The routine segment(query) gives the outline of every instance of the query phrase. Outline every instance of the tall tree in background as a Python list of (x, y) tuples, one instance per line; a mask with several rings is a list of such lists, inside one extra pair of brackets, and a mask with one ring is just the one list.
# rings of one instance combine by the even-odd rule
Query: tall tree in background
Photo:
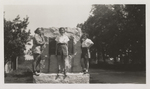
[(28, 24), (29, 24), (28, 19), (28, 17), (27, 17), (22, 20), (21, 21), (19, 16), (18, 16), (12, 21), (7, 21), (4, 17), (4, 54), (5, 64), (7, 61), (11, 61), (13, 65), (13, 69), (16, 69), (16, 58), (24, 53), (25, 48), (25, 44), (27, 43), (29, 35), (30, 35), (30, 29), (27, 33), (26, 29)]
[(145, 35), (145, 5), (126, 5), (125, 11), (129, 14), (128, 15), (126, 20), (125, 31), (124, 29), (124, 34), (126, 37), (127, 41), (125, 42), (129, 43), (127, 45), (129, 46), (125, 46), (129, 49), (131, 49), (132, 53), (131, 52), (132, 57), (132, 61), (133, 63), (137, 61), (142, 62), (144, 65), (145, 63), (145, 44), (146, 46), (145, 38), (146, 40)]
[[(94, 42), (95, 44), (93, 48), (93, 49), (97, 50), (98, 54), (102, 54), (103, 55), (103, 59), (105, 62), (105, 57), (108, 55), (114, 58), (115, 60), (118, 55), (125, 57), (123, 56), (126, 56), (127, 63), (129, 58), (129, 53), (132, 60), (132, 62), (139, 61), (141, 62), (145, 60), (145, 5), (93, 5), (91, 10), (91, 14), (87, 20), (82, 26), (82, 24), (78, 24), (83, 31), (89, 33), (90, 37)], [(144, 60), (140, 60), (143, 59), (144, 59)]]

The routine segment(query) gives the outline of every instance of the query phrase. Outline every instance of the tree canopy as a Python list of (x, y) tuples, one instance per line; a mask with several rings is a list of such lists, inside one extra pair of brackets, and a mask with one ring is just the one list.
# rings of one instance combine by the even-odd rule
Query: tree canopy
[(26, 31), (27, 25), (29, 24), (28, 20), (29, 18), (27, 17), (22, 20), (21, 21), (19, 16), (18, 16), (12, 21), (7, 21), (4, 17), (4, 58), (6, 63), (9, 60), (15, 60), (16, 57), (22, 55), (24, 52), (25, 48), (25, 44), (27, 43), (29, 35), (30, 35), (30, 30), (28, 31)]
[(90, 37), (94, 42), (95, 44), (93, 48), (94, 49), (96, 49), (101, 52), (105, 52), (105, 54), (115, 58), (116, 57), (119, 55), (122, 55), (130, 52), (131, 57), (132, 55), (132, 59), (134, 62), (134, 59), (140, 58), (145, 60), (145, 5), (98, 5), (96, 4), (92, 6), (92, 7), (89, 18), (83, 23), (77, 25), (77, 27), (80, 27), (83, 31), (84, 32), (88, 33)]

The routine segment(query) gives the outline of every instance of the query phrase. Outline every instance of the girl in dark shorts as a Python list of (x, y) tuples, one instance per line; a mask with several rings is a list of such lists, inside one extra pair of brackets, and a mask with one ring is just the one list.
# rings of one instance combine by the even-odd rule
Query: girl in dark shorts
[(87, 73), (89, 68), (89, 64), (90, 52), (90, 48), (94, 43), (89, 39), (88, 38), (88, 34), (84, 33), (81, 38), (81, 47), (82, 51), (81, 58), (81, 65), (84, 73)]
[[(63, 28), (61, 28), (59, 29), (60, 35), (56, 37), (55, 41), (57, 42), (57, 53), (58, 67), (58, 74), (61, 70), (61, 68), (62, 68), (65, 76), (66, 76), (66, 68), (67, 70), (66, 66), (67, 68), (67, 63), (68, 49), (68, 43), (69, 39), (68, 36), (65, 35), (65, 29)], [(61, 60), (62, 62), (62, 67), (61, 66)], [(60, 57), (61, 58), (58, 57), (59, 55)]]

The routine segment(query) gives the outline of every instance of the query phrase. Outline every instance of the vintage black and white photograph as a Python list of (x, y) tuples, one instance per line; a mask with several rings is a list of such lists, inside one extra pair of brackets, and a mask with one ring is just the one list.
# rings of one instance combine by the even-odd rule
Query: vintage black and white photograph
[(71, 84), (146, 84), (146, 4), (106, 4), (72, 5), (66, 5), (3, 5), (4, 39), (4, 84)]

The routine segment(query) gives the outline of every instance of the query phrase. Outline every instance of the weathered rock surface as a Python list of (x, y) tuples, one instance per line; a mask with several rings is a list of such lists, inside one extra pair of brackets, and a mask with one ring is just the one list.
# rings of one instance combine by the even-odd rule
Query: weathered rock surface
[[(44, 30), (43, 30), (46, 41), (46, 48), (45, 48), (43, 53), (42, 55), (41, 68), (41, 72), (48, 73), (56, 73), (58, 69), (57, 66), (57, 59), (55, 54), (56, 48), (55, 50), (56, 45), (54, 41), (54, 40), (59, 34), (59, 28), (52, 27), (50, 28), (44, 28)], [(80, 61), (81, 55), (81, 47), (80, 38), (82, 34), (81, 29), (77, 28), (70, 28), (66, 27), (65, 30), (66, 28), (66, 35), (70, 38), (71, 41), (70, 41), (69, 46), (70, 44), (69, 49), (70, 47), (69, 52), (70, 52), (68, 58), (68, 71), (71, 72), (81, 72), (82, 70)], [(73, 39), (72, 41), (71, 39), (73, 38)]]
[(62, 74), (59, 75), (59, 76), (56, 74), (40, 74), (40, 76), (35, 76), (34, 74), (33, 79), (34, 79), (33, 82), (36, 83), (46, 83), (57, 84), (55, 83), (62, 84), (72, 84), (85, 83), (83, 84), (87, 83), (85, 84), (89, 83), (89, 74), (75, 73), (69, 73), (67, 77), (63, 77), (65, 76)]

